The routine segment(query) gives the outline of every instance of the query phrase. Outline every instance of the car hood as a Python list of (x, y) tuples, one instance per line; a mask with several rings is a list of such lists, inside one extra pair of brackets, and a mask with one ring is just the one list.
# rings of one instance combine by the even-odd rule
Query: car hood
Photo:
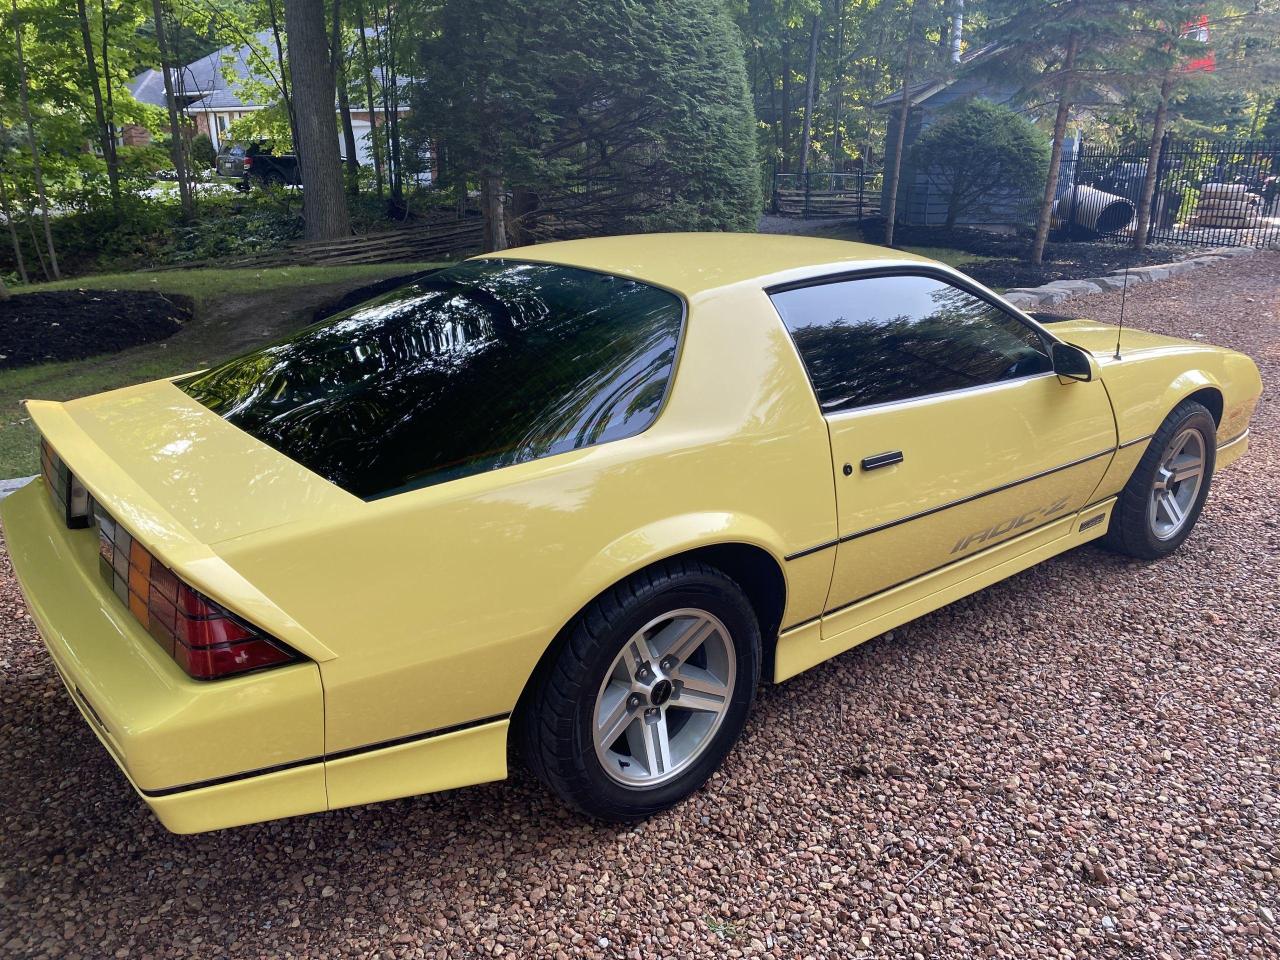
[[(1113, 356), (1116, 351), (1118, 327), (1086, 319), (1078, 319), (1049, 324), (1047, 328), (1058, 338), (1087, 350), (1100, 359)], [(1130, 353), (1157, 350), (1203, 349), (1210, 346), (1206, 343), (1172, 337), (1127, 327), (1121, 334), (1120, 346), (1122, 356)]]
[(344, 514), (361, 506), (361, 501), (223, 420), (167, 381), (158, 381), (63, 403), (29, 400), (27, 407), (38, 429), (71, 470), (110, 512), (154, 546), (195, 542), (211, 544), (306, 518), (314, 520)]

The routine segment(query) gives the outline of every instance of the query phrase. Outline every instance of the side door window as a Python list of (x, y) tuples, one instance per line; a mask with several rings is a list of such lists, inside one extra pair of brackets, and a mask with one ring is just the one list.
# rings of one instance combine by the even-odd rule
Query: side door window
[(867, 601), (893, 603), (891, 591), (945, 568), (1002, 542), (1029, 535), (1056, 536), (1054, 524), (1084, 506), (1101, 477), (1114, 450), (1116, 425), (1101, 382), (1063, 384), (1052, 372), (1048, 343), (1042, 331), (986, 298), (924, 271), (917, 273), (869, 276), (770, 292), (807, 370), (830, 434), (838, 517), (837, 553), (823, 636), (851, 628), (858, 615), (832, 616)]
[(896, 402), (1048, 372), (1051, 368), (1048, 349), (1040, 333), (1000, 307), (932, 276), (876, 276), (773, 293), (772, 299), (787, 326), (804, 361), (824, 413), (834, 413), (882, 403)]

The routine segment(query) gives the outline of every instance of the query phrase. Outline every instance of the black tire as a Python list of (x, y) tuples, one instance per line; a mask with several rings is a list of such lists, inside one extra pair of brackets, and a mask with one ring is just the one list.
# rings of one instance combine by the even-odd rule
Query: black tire
[[(1148, 447), (1118, 499), (1103, 544), (1113, 551), (1146, 560), (1159, 559), (1172, 553), (1188, 538), (1197, 522), (1210, 488), (1216, 460), (1216, 424), (1210, 412), (1198, 402), (1187, 400), (1179, 404), (1165, 420), (1149, 442)], [(1180, 528), (1173, 535), (1161, 538), (1154, 527), (1150, 510), (1152, 493), (1161, 464), (1170, 452), (1171, 445), (1188, 430), (1194, 430), (1201, 435), (1204, 454), (1202, 479)]]
[[(616, 585), (591, 603), (562, 634), (557, 648), (535, 675), (516, 716), (517, 742), (524, 760), (543, 783), (567, 805), (591, 817), (610, 822), (632, 822), (674, 806), (701, 786), (716, 770), (741, 734), (759, 679), (761, 656), (760, 630), (752, 608), (739, 585), (721, 571), (697, 561), (676, 559), (658, 564)], [(690, 608), (706, 611), (719, 620), (731, 636), (736, 670), (733, 688), (718, 728), (675, 778), (651, 787), (623, 786), (606, 773), (595, 748), (592, 733), (597, 697), (616, 658), (637, 632), (666, 613)]]

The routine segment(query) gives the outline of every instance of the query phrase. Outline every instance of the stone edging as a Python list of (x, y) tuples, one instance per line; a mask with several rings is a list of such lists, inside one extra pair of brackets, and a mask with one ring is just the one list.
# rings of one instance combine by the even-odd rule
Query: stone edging
[[(1107, 290), (1125, 288), (1125, 271), (1119, 270), (1104, 277), (1075, 280), (1060, 280), (1032, 288), (1016, 288), (1005, 291), (1004, 296), (1011, 304), (1023, 309), (1056, 305), (1070, 298), (1098, 293)], [(1252, 255), (1257, 249), (1249, 247), (1223, 247), (1209, 250), (1199, 256), (1169, 263), (1131, 268), (1128, 272), (1128, 286), (1160, 280), (1227, 259)]]

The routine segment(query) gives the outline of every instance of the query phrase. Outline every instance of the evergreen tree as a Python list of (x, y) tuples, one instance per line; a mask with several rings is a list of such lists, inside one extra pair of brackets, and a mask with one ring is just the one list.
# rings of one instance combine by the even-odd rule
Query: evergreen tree
[(986, 68), (1022, 80), (1024, 97), (1056, 102), (1050, 157), (1037, 219), (1031, 261), (1041, 264), (1057, 189), (1058, 173), (1067, 126), (1073, 110), (1081, 101), (1102, 100), (1101, 93), (1113, 88), (1118, 78), (1117, 59), (1134, 37), (1136, 0), (988, 0), (989, 38), (1000, 45), (998, 54), (989, 60)]
[[(739, 38), (718, 0), (658, 0), (640, 5), (621, 0), (446, 0), (440, 12), (440, 31), (422, 46), (424, 82), (415, 89), (411, 123), (444, 153), (453, 182), (479, 181), (489, 229), (489, 246), (501, 248), (510, 225), (517, 240), (568, 233), (611, 233), (666, 229), (752, 229), (760, 211), (760, 193), (752, 114)], [(512, 210), (500, 209), (505, 194), (511, 193)]]

